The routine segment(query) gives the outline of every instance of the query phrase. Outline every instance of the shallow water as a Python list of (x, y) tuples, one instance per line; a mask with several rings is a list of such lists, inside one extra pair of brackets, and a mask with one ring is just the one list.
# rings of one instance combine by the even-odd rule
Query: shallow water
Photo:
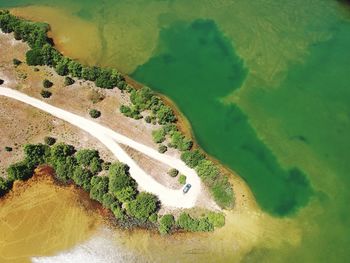
[[(245, 257), (245, 262), (319, 262), (346, 262), (349, 257), (347, 248), (350, 244), (350, 214), (347, 203), (350, 198), (348, 188), (350, 181), (348, 176), (350, 149), (349, 62), (350, 11), (336, 1), (232, 1), (228, 0), (214, 1), (145, 1), (62, 1), (48, 0), (34, 1), (26, 0), (8, 1), (0, 0), (0, 6), (36, 4), (18, 12), (32, 18), (49, 22), (52, 26), (54, 38), (59, 48), (69, 55), (87, 63), (114, 66), (167, 95), (174, 101), (190, 120), (199, 143), (208, 152), (237, 172), (247, 181), (262, 208), (270, 213), (287, 215), (286, 219), (262, 220), (257, 230), (255, 220), (240, 232), (233, 229), (239, 225), (228, 224), (221, 234), (214, 233), (215, 238), (198, 237), (195, 241), (181, 242), (186, 246), (199, 247), (190, 258), (207, 258), (200, 251), (212, 251), (219, 261), (239, 261)], [(145, 254), (146, 260), (159, 259), (176, 255), (177, 249), (171, 247), (178, 243), (172, 240), (156, 245), (144, 232), (123, 238), (135, 250)], [(273, 220), (284, 226), (270, 228)], [(247, 241), (248, 245), (243, 242), (234, 243), (236, 239)], [(258, 241), (257, 237), (264, 238), (266, 242)], [(199, 27), (192, 26), (202, 20)], [(215, 245), (209, 240), (216, 240)]]

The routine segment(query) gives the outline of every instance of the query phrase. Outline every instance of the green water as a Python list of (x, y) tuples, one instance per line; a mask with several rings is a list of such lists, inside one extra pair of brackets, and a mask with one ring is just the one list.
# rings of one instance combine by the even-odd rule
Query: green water
[(298, 207), (305, 205), (311, 193), (310, 187), (304, 175), (297, 169), (286, 170), (280, 167), (275, 157), (263, 143), (258, 139), (245, 114), (235, 104), (224, 105), (220, 100), (234, 90), (240, 88), (247, 75), (247, 70), (244, 66), (241, 58), (237, 56), (230, 42), (219, 31), (212, 20), (199, 20), (189, 24), (178, 22), (168, 28), (163, 29), (160, 33), (159, 45), (156, 52), (148, 62), (141, 66), (133, 73), (133, 77), (167, 95), (175, 101), (190, 121), (199, 144), (210, 154), (214, 156), (240, 174), (250, 185), (260, 205), (268, 211), (281, 215), (293, 212)]
[[(36, 1), (24, 0), (10, 1), (0, 0), (0, 6), (21, 6), (32, 4), (59, 8), (81, 20), (92, 22), (99, 30), (100, 36), (95, 36), (100, 42), (100, 50), (87, 50), (94, 62), (104, 65), (117, 67), (173, 99), (191, 122), (197, 140), (206, 151), (239, 173), (248, 183), (262, 208), (275, 215), (283, 215), (299, 225), (301, 230), (301, 243), (294, 246), (282, 243), (278, 248), (255, 247), (245, 258), (244, 262), (347, 262), (350, 255), (348, 248), (350, 244), (349, 176), (350, 164), (350, 66), (350, 11), (336, 1), (313, 0), (307, 1), (235, 1), (225, 0), (191, 1), (187, 0), (157, 1), (142, 0), (130, 1), (70, 1), (46, 0)], [(234, 252), (226, 247), (219, 252), (223, 259), (235, 260)], [(79, 34), (69, 36), (79, 43)], [(236, 236), (227, 236), (233, 243)]]

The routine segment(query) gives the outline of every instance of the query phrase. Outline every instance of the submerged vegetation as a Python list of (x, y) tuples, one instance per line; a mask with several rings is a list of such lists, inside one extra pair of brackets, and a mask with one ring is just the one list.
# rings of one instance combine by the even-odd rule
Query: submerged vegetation
[[(147, 123), (157, 124), (161, 125), (161, 128), (153, 132), (154, 141), (157, 143), (167, 142), (167, 148), (164, 144), (159, 146), (159, 152), (164, 153), (168, 147), (179, 149), (182, 153), (182, 158), (188, 166), (195, 169), (201, 178), (210, 190), (216, 202), (223, 208), (229, 208), (233, 206), (234, 198), (232, 187), (228, 181), (227, 176), (220, 171), (216, 166), (197, 150), (192, 150), (193, 144), (192, 140), (184, 135), (175, 125), (177, 119), (173, 110), (168, 106), (148, 87), (144, 87), (136, 89), (127, 83), (124, 76), (119, 72), (114, 69), (85, 66), (76, 61), (64, 56), (54, 48), (52, 39), (48, 38), (47, 33), (49, 29), (48, 25), (44, 23), (36, 23), (24, 20), (12, 15), (7, 11), (0, 11), (0, 27), (3, 32), (8, 33), (13, 32), (16, 39), (26, 41), (31, 49), (26, 54), (26, 61), (29, 66), (46, 65), (54, 68), (57, 73), (62, 76), (66, 76), (65, 85), (71, 85), (75, 82), (72, 78), (82, 79), (95, 82), (96, 86), (101, 88), (110, 89), (117, 87), (122, 91), (126, 90), (130, 95), (131, 105), (121, 105), (120, 110), (125, 116), (136, 119), (140, 119), (144, 118)], [(92, 118), (97, 118), (102, 114), (93, 108), (89, 113)], [(44, 98), (48, 98), (53, 94), (46, 90), (42, 90), (41, 94)], [(88, 177), (85, 170), (77, 171), (77, 177)], [(182, 177), (181, 182), (184, 181)]]
[[(53, 168), (55, 172), (54, 176), (60, 183), (67, 184), (73, 183), (89, 193), (90, 198), (98, 202), (105, 208), (110, 210), (119, 224), (126, 227), (139, 226), (154, 229), (158, 228), (161, 234), (166, 234), (173, 230), (189, 230), (180, 224), (175, 227), (175, 220), (173, 215), (163, 215), (158, 221), (158, 213), (161, 203), (155, 195), (145, 192), (138, 191), (136, 181), (130, 176), (129, 167), (125, 164), (120, 162), (108, 163), (108, 173), (100, 174), (106, 162), (100, 158), (98, 150), (88, 149), (82, 149), (77, 151), (73, 146), (63, 143), (57, 143), (52, 146), (40, 143), (38, 144), (28, 144), (24, 146), (25, 158), (21, 161), (8, 166), (6, 179), (0, 177), (0, 198), (9, 192), (16, 180), (24, 181), (32, 177), (37, 167), (43, 165), (47, 165)], [(207, 228), (196, 228), (196, 231), (212, 231), (216, 226), (219, 227), (223, 225), (206, 219), (208, 222)], [(205, 218), (220, 218), (221, 214), (210, 212)], [(200, 222), (202, 219), (191, 219)], [(45, 137), (45, 140), (52, 137)]]

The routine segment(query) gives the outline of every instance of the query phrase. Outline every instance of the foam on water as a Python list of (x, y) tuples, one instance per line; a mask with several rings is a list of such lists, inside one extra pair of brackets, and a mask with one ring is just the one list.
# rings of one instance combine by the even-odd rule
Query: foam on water
[(71, 249), (57, 254), (57, 255), (45, 257), (34, 257), (31, 259), (33, 263), (87, 263), (85, 262), (94, 263), (103, 263), (110, 262), (108, 263), (129, 262), (140, 262), (141, 258), (136, 253), (123, 248), (121, 244), (114, 238), (113, 233), (110, 229), (106, 228), (102, 228), (89, 240)]

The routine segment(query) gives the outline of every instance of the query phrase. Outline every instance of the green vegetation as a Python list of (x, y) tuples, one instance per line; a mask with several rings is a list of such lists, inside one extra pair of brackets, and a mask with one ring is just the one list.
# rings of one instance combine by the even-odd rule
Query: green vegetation
[(181, 158), (189, 167), (193, 168), (197, 166), (199, 162), (205, 158), (205, 155), (198, 150), (197, 149), (193, 151), (186, 151), (181, 154)]
[(178, 181), (181, 185), (185, 185), (186, 183), (186, 178), (187, 180), (186, 176), (181, 174), (178, 179)]
[(89, 111), (89, 115), (93, 118), (99, 118), (101, 116), (101, 112), (95, 109), (92, 109)]
[[(54, 68), (57, 73), (62, 76), (66, 76), (65, 85), (72, 83), (72, 77), (79, 78), (95, 82), (97, 87), (110, 89), (116, 87), (122, 90), (127, 90), (130, 94), (131, 105), (121, 105), (120, 110), (125, 116), (137, 119), (143, 119), (142, 112), (147, 110), (147, 115), (145, 119), (147, 123), (159, 124), (163, 126), (161, 129), (154, 132), (155, 141), (159, 143), (168, 136), (170, 140), (169, 147), (173, 147), (183, 152), (181, 158), (190, 167), (195, 168), (197, 172), (209, 188), (214, 198), (219, 205), (223, 207), (232, 207), (234, 199), (232, 188), (226, 176), (218, 171), (217, 167), (214, 164), (205, 162), (204, 155), (197, 151), (190, 152), (193, 142), (179, 131), (174, 124), (177, 120), (173, 110), (168, 106), (148, 87), (143, 87), (139, 89), (135, 89), (126, 83), (125, 78), (117, 71), (113, 69), (96, 67), (84, 66), (78, 62), (64, 56), (54, 48), (52, 40), (47, 37), (48, 25), (44, 23), (37, 23), (24, 20), (12, 15), (7, 11), (0, 11), (0, 27), (3, 32), (8, 33), (14, 32), (15, 38), (20, 39), (28, 43), (30, 49), (26, 54), (26, 61), (28, 65), (46, 65)], [(66, 161), (64, 156), (57, 164), (62, 178), (64, 178), (63, 171), (67, 170), (70, 174), (72, 169), (63, 167), (61, 163)], [(100, 112), (94, 109), (89, 112), (92, 118), (96, 118), (100, 116)], [(52, 93), (46, 90), (41, 90), (41, 96), (47, 98), (51, 97)], [(100, 169), (97, 161), (95, 159), (94, 169), (93, 173)], [(167, 149), (162, 147), (158, 149), (161, 153)], [(71, 163), (73, 166), (74, 161), (67, 158)], [(0, 80), (0, 85), (4, 82)], [(121, 208), (116, 207), (116, 211)]]
[(167, 146), (163, 145), (159, 145), (158, 150), (158, 152), (163, 153), (164, 153), (168, 150)]
[(225, 217), (223, 213), (221, 213), (209, 212), (207, 216), (209, 222), (215, 227), (223, 227), (225, 224)]
[(14, 149), (12, 147), (6, 146), (4, 147), (6, 148), (4, 148), (6, 152), (10, 152)]
[(131, 216), (132, 216), (142, 221), (146, 221), (149, 217), (149, 216), (157, 211), (159, 207), (159, 201), (157, 197), (149, 193), (144, 192), (140, 192), (136, 197), (136, 199), (126, 204), (127, 213)]
[(176, 177), (179, 173), (179, 171), (177, 169), (173, 168), (168, 171), (168, 175), (170, 175), (172, 177)]
[(156, 143), (160, 143), (164, 142), (166, 138), (165, 137), (166, 133), (165, 132), (161, 127), (160, 129), (154, 130), (152, 132), (153, 141)]
[(16, 66), (18, 66), (23, 63), (19, 60), (15, 58), (13, 59), (13, 64)]
[(56, 143), (56, 139), (52, 137), (48, 136), (44, 138), (45, 145), (46, 144), (50, 146), (54, 145)]
[(50, 98), (52, 96), (52, 92), (51, 92), (47, 90), (42, 90), (41, 93), (40, 93), (43, 98)]
[(75, 82), (76, 81), (72, 78), (68, 76), (66, 76), (64, 81), (64, 85), (67, 86), (73, 85)]
[(53, 84), (50, 80), (46, 79), (44, 79), (43, 82), (43, 87), (46, 88), (50, 88), (54, 85)]
[(189, 214), (185, 213), (181, 213), (179, 217), (176, 222), (176, 224), (178, 227), (187, 231), (194, 232), (209, 232), (214, 230), (214, 227), (207, 217), (204, 217), (196, 219), (192, 218)]
[(169, 214), (165, 214), (167, 215), (163, 215), (159, 221), (159, 232), (164, 235), (164, 234), (168, 234), (172, 228), (175, 224), (175, 220), (173, 215)]
[(0, 197), (4, 196), (5, 194), (9, 192), (12, 186), (12, 182), (10, 180), (0, 177)]

